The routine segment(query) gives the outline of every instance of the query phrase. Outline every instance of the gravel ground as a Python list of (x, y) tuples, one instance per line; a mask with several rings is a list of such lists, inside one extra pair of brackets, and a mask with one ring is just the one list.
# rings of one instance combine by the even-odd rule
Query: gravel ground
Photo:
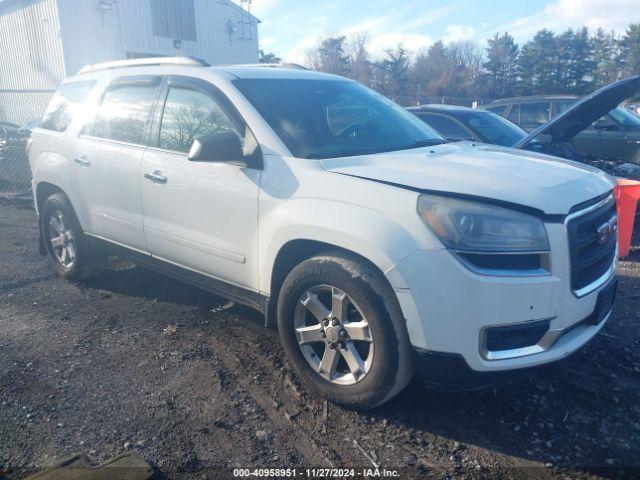
[(398, 469), (404, 478), (563, 478), (628, 477), (640, 474), (640, 252), (634, 252), (635, 259), (621, 264), (619, 294), (614, 314), (599, 336), (580, 352), (545, 373), (519, 383), (477, 392), (447, 393), (428, 390), (416, 380), (397, 398), (377, 410), (360, 414), (307, 395), (284, 360), (276, 332), (262, 328), (260, 314), (239, 306), (222, 310), (227, 301), (121, 261), (97, 279), (76, 285), (56, 277), (46, 259), (38, 256), (36, 216), (32, 210), (0, 206), (0, 478), (19, 479), (76, 452), (87, 453), (96, 464), (128, 450), (137, 450), (155, 468), (157, 478), (231, 478), (233, 468), (276, 467), (334, 467)]

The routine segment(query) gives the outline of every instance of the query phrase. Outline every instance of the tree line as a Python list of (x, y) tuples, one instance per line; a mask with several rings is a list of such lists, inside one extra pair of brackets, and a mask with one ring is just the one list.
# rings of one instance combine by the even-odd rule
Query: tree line
[[(338, 35), (324, 37), (312, 48), (306, 52), (305, 66), (312, 69), (349, 77), (375, 89), (405, 105), (420, 103), (435, 98), (451, 102), (467, 103), (518, 95), (551, 94), (586, 94), (603, 85), (627, 76), (640, 74), (640, 23), (629, 25), (625, 33), (620, 35), (600, 29), (592, 31), (584, 27), (556, 34), (546, 29), (539, 30), (532, 39), (520, 46), (508, 32), (497, 34), (488, 39), (484, 49), (477, 41), (436, 42), (428, 48), (414, 54), (402, 44), (385, 50), (381, 58), (373, 58), (368, 49), (368, 37), (364, 32), (348, 36)], [(260, 51), (260, 62), (276, 62), (281, 60), (274, 55)]]

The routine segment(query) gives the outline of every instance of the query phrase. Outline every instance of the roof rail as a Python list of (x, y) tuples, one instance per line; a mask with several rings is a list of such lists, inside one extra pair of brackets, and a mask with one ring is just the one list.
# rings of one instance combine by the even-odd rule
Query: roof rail
[(77, 73), (80, 75), (98, 71), (120, 68), (143, 66), (159, 66), (163, 65), (184, 66), (199, 66), (206, 67), (210, 65), (202, 60), (190, 57), (182, 56), (184, 57), (158, 57), (123, 60), (113, 61), (85, 66)]
[(249, 67), (270, 68), (286, 68), (303, 70), (307, 70), (309, 69), (299, 64), (293, 63), (284, 62), (282, 63), (266, 63), (244, 64), (233, 64), (227, 66), (234, 67)]

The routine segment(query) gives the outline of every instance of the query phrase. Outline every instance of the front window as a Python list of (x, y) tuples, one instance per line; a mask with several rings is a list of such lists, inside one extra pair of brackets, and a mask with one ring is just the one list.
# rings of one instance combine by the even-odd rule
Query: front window
[(438, 144), (445, 142), (441, 136), (407, 111), (389, 100), (354, 82), (330, 80), (277, 79), (240, 79), (233, 82), (250, 101), (288, 148), (294, 156), (301, 158), (331, 158), (402, 150)]
[(161, 122), (158, 146), (163, 149), (185, 153), (189, 152), (195, 137), (206, 134), (215, 133), (235, 133), (240, 137), (238, 130), (219, 104), (213, 97), (202, 92), (182, 87), (171, 87), (166, 100)]
[[(594, 122), (589, 128), (594, 128), (594, 125), (598, 123), (602, 126), (613, 126), (617, 123), (627, 128), (636, 129), (640, 129), (640, 117), (632, 113), (621, 107), (616, 107), (607, 114)], [(577, 101), (577, 99), (575, 100), (559, 102), (558, 107), (560, 112), (564, 112), (570, 107), (574, 105)]]
[(640, 129), (640, 117), (630, 112), (624, 108), (620, 107), (616, 107), (616, 108), (610, 111), (609, 114), (616, 122), (625, 127), (635, 129)]
[(474, 112), (465, 113), (461, 115), (463, 121), (469, 125), (476, 134), (480, 137), (483, 142), (493, 144), (505, 146), (512, 146), (521, 140), (526, 136), (526, 132), (516, 125), (500, 116), (489, 112), (478, 111)]

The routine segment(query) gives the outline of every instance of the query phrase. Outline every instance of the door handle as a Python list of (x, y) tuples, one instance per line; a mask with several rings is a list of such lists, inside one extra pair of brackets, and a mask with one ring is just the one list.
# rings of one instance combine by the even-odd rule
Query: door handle
[(86, 167), (90, 166), (91, 164), (91, 162), (83, 156), (79, 157), (77, 157), (75, 158), (75, 162), (81, 166)]
[(163, 184), (167, 183), (167, 177), (161, 175), (161, 171), (157, 170), (156, 171), (149, 173), (145, 173), (144, 177), (155, 183), (159, 183)]

